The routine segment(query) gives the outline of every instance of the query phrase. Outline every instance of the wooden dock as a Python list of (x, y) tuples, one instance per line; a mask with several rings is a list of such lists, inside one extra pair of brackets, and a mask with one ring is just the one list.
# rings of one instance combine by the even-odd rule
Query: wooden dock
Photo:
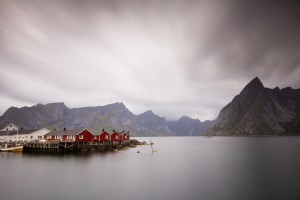
[(132, 141), (129, 141), (125, 143), (117, 143), (119, 144), (114, 143), (90, 142), (83, 142), (61, 141), (50, 141), (48, 142), (29, 142), (24, 144), (24, 148), (23, 151), (26, 152), (74, 152), (95, 151), (110, 151), (123, 149), (127, 147), (131, 147), (136, 145), (136, 142)]

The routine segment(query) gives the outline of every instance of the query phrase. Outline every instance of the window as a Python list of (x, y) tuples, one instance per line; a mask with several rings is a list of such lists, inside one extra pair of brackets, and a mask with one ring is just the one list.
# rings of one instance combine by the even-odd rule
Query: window
[(68, 135), (67, 138), (68, 139), (72, 139), (74, 137), (72, 135)]
[(118, 139), (118, 136), (116, 134), (116, 139)]
[(83, 139), (84, 137), (84, 135), (79, 135), (79, 139)]
[(31, 136), (31, 139), (33, 139), (33, 136)]
[(9, 126), (12, 127), (12, 125)]
[(108, 139), (108, 135), (107, 136), (106, 134), (105, 139)]
[(55, 139), (61, 139), (61, 136), (55, 136)]

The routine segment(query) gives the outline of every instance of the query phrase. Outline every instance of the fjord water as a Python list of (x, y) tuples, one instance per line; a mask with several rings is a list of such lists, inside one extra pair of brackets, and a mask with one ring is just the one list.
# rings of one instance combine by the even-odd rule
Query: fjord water
[[(41, 154), (0, 153), (0, 200), (14, 199), (31, 200), (52, 200), (56, 199), (73, 200), (114, 200), (123, 199), (128, 200), (213, 200), (226, 199), (230, 200), (239, 199), (300, 199), (300, 137), (214, 137), (210, 138), (200, 137), (157, 137), (151, 138), (155, 145), (156, 153), (152, 153), (149, 145), (129, 149), (124, 151), (101, 153), (94, 152), (90, 153), (57, 155)], [(149, 142), (149, 138), (137, 138), (140, 140)]]

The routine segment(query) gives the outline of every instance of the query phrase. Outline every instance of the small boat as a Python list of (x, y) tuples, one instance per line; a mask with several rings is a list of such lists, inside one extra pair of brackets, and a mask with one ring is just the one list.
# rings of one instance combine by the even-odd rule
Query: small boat
[(2, 146), (0, 149), (1, 152), (22, 152), (23, 150), (23, 146), (21, 145), (15, 145), (9, 144), (5, 144), (3, 148)]

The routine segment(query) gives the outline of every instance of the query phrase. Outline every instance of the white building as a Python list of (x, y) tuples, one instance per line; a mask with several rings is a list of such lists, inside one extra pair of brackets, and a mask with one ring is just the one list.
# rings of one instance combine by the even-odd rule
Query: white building
[(11, 123), (0, 123), (0, 131), (11, 131), (18, 130), (18, 128), (15, 124)]
[(28, 130), (10, 131), (1, 131), (0, 134), (0, 142), (26, 142), (39, 140), (43, 140), (45, 135), (50, 132), (50, 130), (45, 128), (41, 128), (43, 129), (35, 130)]

